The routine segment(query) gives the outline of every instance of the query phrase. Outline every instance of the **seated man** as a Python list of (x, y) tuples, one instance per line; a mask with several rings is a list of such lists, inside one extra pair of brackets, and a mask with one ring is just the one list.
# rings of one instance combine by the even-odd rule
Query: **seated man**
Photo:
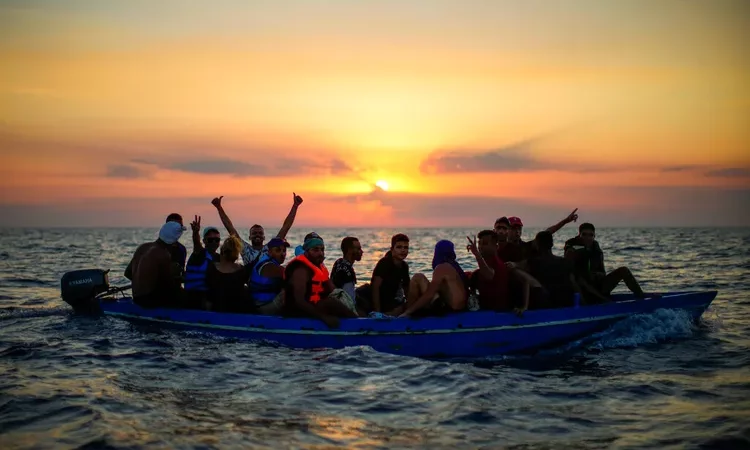
[(262, 256), (258, 262), (253, 267), (248, 285), (250, 293), (259, 314), (276, 315), (281, 313), (284, 302), (284, 269), (282, 265), (285, 261), (287, 248), (291, 246), (283, 239), (277, 237), (270, 240), (267, 245), (268, 253)]
[(467, 305), (469, 282), (466, 274), (457, 262), (453, 243), (447, 240), (441, 240), (436, 244), (432, 263), (433, 275), (431, 282), (422, 274), (417, 274), (413, 277), (405, 310), (399, 317), (408, 317), (417, 312), (429, 314), (465, 310)]
[(565, 242), (565, 257), (571, 259), (574, 263), (577, 283), (579, 283), (588, 302), (604, 301), (621, 281), (625, 282), (626, 286), (635, 294), (636, 298), (644, 298), (648, 295), (643, 292), (638, 282), (627, 267), (620, 267), (607, 274), (605, 270), (603, 252), (595, 238), (595, 226), (590, 223), (584, 223), (579, 226), (579, 235)]
[(357, 261), (361, 260), (363, 253), (359, 240), (354, 237), (345, 237), (341, 243), (341, 249), (344, 257), (338, 259), (334, 264), (331, 273), (331, 278), (334, 285), (337, 288), (343, 289), (352, 299), (356, 299), (356, 295), (355, 291), (357, 279), (353, 264)]
[[(172, 265), (172, 271), (178, 283), (182, 283), (184, 280), (184, 275), (187, 256), (187, 251), (184, 245), (177, 241), (174, 245), (169, 248)], [(177, 213), (172, 213), (167, 216), (165, 223), (171, 222), (175, 222), (184, 228), (183, 219), (181, 215)], [(126, 267), (124, 274), (126, 278), (132, 281), (133, 274), (132, 259), (130, 264)], [(145, 246), (150, 246), (152, 243), (141, 244)]]
[(285, 272), (285, 297), (284, 312), (289, 315), (297, 316), (302, 315), (320, 319), (330, 327), (335, 328), (339, 326), (339, 317), (349, 318), (358, 317), (354, 301), (342, 289), (335, 289), (329, 277), (328, 271), (322, 264), (325, 257), (324, 241), (320, 238), (311, 238), (303, 244), (304, 254), (295, 257), (287, 266)]
[(379, 260), (374, 269), (370, 283), (356, 289), (358, 306), (367, 313), (372, 312), (384, 312), (389, 315), (396, 316), (403, 312), (404, 304), (410, 288), (410, 281), (409, 264), (405, 261), (409, 252), (409, 237), (399, 233), (392, 237), (390, 250)]
[(572, 265), (569, 260), (552, 254), (553, 242), (552, 232), (543, 231), (538, 233), (533, 241), (535, 256), (518, 264), (519, 268), (528, 271), (530, 275), (540, 282), (547, 294), (546, 298), (547, 302), (546, 307), (553, 308), (573, 306), (575, 293), (580, 293), (580, 288), (576, 282)]
[(176, 279), (170, 251), (183, 233), (183, 228), (178, 222), (166, 222), (160, 230), (159, 237), (156, 241), (142, 245), (136, 250), (129, 266), (132, 270), (132, 284), (133, 302), (145, 308), (162, 307), (174, 307), (182, 304), (182, 290), (179, 283)]
[(193, 246), (193, 251), (187, 262), (184, 280), (184, 285), (186, 296), (186, 302), (185, 307), (191, 309), (204, 309), (208, 300), (208, 287), (206, 283), (206, 276), (209, 265), (220, 261), (220, 257), (217, 251), (221, 242), (221, 238), (219, 230), (214, 227), (206, 227), (203, 231), (203, 238), (202, 243), (200, 236), (201, 220), (200, 216), (195, 216), (195, 220), (191, 223)]
[(473, 272), (470, 281), (471, 289), (479, 292), (479, 309), (484, 310), (504, 311), (512, 308), (509, 293), (509, 270), (497, 254), (498, 245), (496, 233), (492, 230), (485, 230), (480, 232), (475, 240), (468, 238), (469, 242), (468, 248), (476, 258), (479, 269)]

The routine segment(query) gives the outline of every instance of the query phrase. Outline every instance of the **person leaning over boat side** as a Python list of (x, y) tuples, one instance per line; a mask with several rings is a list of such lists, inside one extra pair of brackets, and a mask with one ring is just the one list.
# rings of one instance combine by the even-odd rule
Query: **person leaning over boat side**
[(595, 226), (590, 223), (582, 223), (579, 227), (579, 234), (565, 242), (565, 256), (573, 261), (575, 265), (576, 279), (582, 288), (584, 296), (588, 302), (601, 301), (610, 301), (607, 297), (621, 281), (624, 281), (629, 290), (635, 294), (636, 298), (644, 299), (647, 295), (655, 296), (655, 294), (645, 294), (628, 267), (620, 267), (607, 274), (605, 269), (603, 252), (595, 238)]
[(410, 290), (410, 281), (409, 264), (405, 261), (409, 253), (409, 239), (407, 235), (400, 233), (392, 236), (390, 250), (379, 260), (374, 269), (369, 283), (356, 289), (358, 306), (365, 312), (384, 312), (388, 315), (397, 316), (403, 312), (405, 302)]
[(284, 303), (284, 269), (282, 265), (286, 258), (286, 252), (290, 245), (283, 239), (276, 237), (267, 242), (268, 253), (262, 256), (258, 262), (252, 267), (248, 286), (258, 314), (273, 315), (281, 314)]
[(470, 278), (470, 288), (479, 292), (479, 308), (483, 310), (506, 311), (512, 309), (509, 292), (509, 270), (497, 254), (498, 242), (496, 233), (492, 230), (482, 230), (474, 240), (468, 237), (469, 242), (468, 249), (475, 257), (479, 268), (473, 272)]
[(294, 258), (287, 266), (285, 272), (285, 295), (284, 314), (291, 316), (306, 316), (320, 319), (330, 327), (336, 329), (339, 325), (339, 317), (349, 318), (358, 317), (354, 301), (342, 289), (336, 289), (330, 279), (328, 271), (323, 264), (325, 257), (325, 247), (324, 242), (320, 237), (308, 239), (303, 245), (304, 253)]
[[(251, 227), (249, 231), (249, 243), (241, 239), (239, 234), (232, 222), (224, 210), (221, 202), (224, 196), (221, 196), (213, 199), (211, 203), (215, 206), (222, 222), (224, 226), (232, 236), (236, 236), (241, 240), (242, 244), (241, 256), (244, 266), (255, 264), (261, 256), (268, 253), (268, 247), (264, 245), (265, 236), (264, 229), (261, 225), (256, 224)], [(299, 196), (293, 193), (293, 206), (284, 221), (281, 228), (275, 237), (285, 239), (294, 222), (298, 208), (303, 203), (303, 199)]]
[(572, 307), (574, 300), (574, 293), (581, 293), (581, 289), (576, 281), (572, 262), (551, 252), (554, 245), (552, 233), (546, 230), (538, 233), (533, 241), (535, 248), (535, 256), (519, 263), (510, 263), (525, 271), (540, 282), (546, 293), (546, 307), (551, 308)]
[(167, 222), (160, 228), (158, 240), (140, 246), (136, 251), (129, 266), (132, 272), (132, 283), (133, 303), (145, 308), (168, 307), (177, 307), (183, 304), (183, 292), (180, 284), (174, 276), (171, 250), (182, 234), (185, 227), (176, 222)]
[(359, 240), (355, 237), (348, 236), (343, 239), (341, 243), (341, 249), (343, 257), (335, 261), (331, 271), (331, 279), (335, 287), (342, 289), (353, 299), (356, 299), (356, 273), (353, 266), (356, 261), (361, 261), (363, 253)]
[(255, 308), (250, 300), (245, 284), (250, 276), (250, 267), (236, 263), (242, 248), (242, 241), (236, 236), (230, 236), (224, 240), (219, 252), (220, 260), (209, 265), (206, 276), (206, 283), (208, 287), (208, 296), (209, 300), (208, 309), (212, 311), (236, 313), (253, 313)]
[(466, 310), (467, 305), (469, 282), (468, 277), (456, 260), (454, 245), (451, 241), (441, 240), (436, 244), (432, 263), (433, 272), (432, 280), (428, 281), (425, 275), (420, 273), (414, 275), (405, 310), (399, 317), (408, 317), (417, 312), (428, 315)]
[(187, 261), (184, 282), (184, 287), (186, 294), (186, 307), (190, 309), (204, 309), (208, 300), (208, 287), (206, 283), (206, 278), (209, 265), (220, 261), (220, 256), (217, 251), (221, 243), (221, 236), (219, 231), (216, 227), (210, 226), (204, 228), (202, 242), (200, 237), (201, 221), (201, 217), (196, 215), (194, 220), (191, 224), (193, 245), (193, 251)]

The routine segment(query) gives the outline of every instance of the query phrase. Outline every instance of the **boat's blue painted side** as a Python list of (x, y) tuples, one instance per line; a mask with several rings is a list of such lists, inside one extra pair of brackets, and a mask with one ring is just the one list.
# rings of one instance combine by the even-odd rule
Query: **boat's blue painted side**
[(412, 356), (481, 356), (525, 352), (568, 342), (606, 328), (613, 323), (634, 314), (650, 313), (658, 309), (680, 309), (688, 311), (697, 320), (717, 295), (717, 291), (665, 293), (660, 299), (635, 300), (627, 295), (616, 296), (616, 301), (608, 304), (559, 309), (527, 311), (521, 318), (514, 314), (485, 311), (457, 313), (441, 317), (429, 317), (417, 319), (343, 319), (338, 329), (330, 329), (320, 321), (314, 319), (256, 315), (232, 314), (180, 309), (144, 309), (132, 303), (129, 298), (116, 301), (101, 301), (102, 310), (107, 315), (183, 328), (209, 331), (227, 336), (271, 341), (294, 348), (340, 348), (348, 346), (369, 346), (379, 351)]

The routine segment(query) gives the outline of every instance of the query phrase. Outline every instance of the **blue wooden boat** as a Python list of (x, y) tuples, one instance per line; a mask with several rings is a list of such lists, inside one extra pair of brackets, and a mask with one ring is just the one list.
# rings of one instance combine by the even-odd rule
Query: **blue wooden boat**
[(525, 353), (561, 345), (605, 329), (616, 322), (637, 314), (648, 314), (660, 309), (686, 310), (693, 320), (698, 320), (717, 295), (717, 291), (664, 292), (661, 297), (638, 300), (629, 294), (614, 294), (612, 303), (566, 308), (526, 311), (521, 318), (515, 314), (484, 311), (455, 313), (439, 317), (392, 319), (373, 319), (369, 318), (341, 319), (339, 328), (333, 330), (317, 319), (245, 314), (220, 313), (196, 310), (176, 309), (146, 309), (134, 304), (130, 297), (114, 295), (127, 288), (110, 289), (105, 271), (88, 271), (83, 275), (71, 272), (62, 278), (63, 299), (78, 311), (99, 313), (124, 319), (186, 329), (207, 331), (225, 336), (272, 342), (294, 348), (340, 348), (352, 346), (368, 346), (381, 352), (420, 357), (477, 357), (493, 355)]

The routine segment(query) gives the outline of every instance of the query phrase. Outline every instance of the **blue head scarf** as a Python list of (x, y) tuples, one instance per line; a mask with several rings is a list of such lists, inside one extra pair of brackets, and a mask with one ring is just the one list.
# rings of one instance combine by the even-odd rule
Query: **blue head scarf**
[(432, 263), (433, 271), (439, 264), (446, 263), (451, 265), (457, 272), (460, 276), (466, 288), (469, 285), (467, 276), (461, 267), (456, 261), (457, 257), (455, 252), (454, 245), (450, 240), (441, 240), (436, 244)]

